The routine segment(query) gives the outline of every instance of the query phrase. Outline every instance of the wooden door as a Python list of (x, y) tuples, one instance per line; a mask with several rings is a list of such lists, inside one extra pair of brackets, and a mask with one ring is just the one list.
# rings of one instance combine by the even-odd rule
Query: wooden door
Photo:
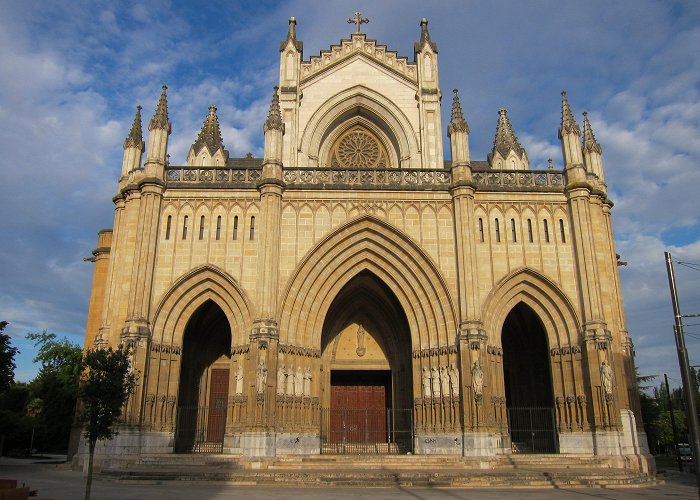
[(332, 385), (331, 390), (330, 427), (330, 443), (371, 443), (386, 442), (387, 436), (387, 423), (386, 384), (382, 381), (364, 381), (355, 385)]
[(228, 396), (229, 374), (229, 368), (224, 369), (211, 369), (210, 392), (206, 440), (209, 442), (218, 442), (223, 440), (226, 422), (226, 412)]

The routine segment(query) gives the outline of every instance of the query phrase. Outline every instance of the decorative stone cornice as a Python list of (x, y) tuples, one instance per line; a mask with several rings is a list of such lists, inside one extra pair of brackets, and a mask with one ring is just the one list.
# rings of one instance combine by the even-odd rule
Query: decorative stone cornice
[(144, 143), (142, 135), (141, 116), (141, 111), (142, 107), (138, 104), (131, 129), (123, 144), (123, 149), (134, 148), (143, 152), (144, 148)]
[(355, 33), (348, 39), (342, 39), (339, 44), (332, 45), (329, 50), (322, 50), (318, 56), (313, 56), (307, 61), (301, 61), (301, 76), (303, 80), (310, 78), (334, 65), (355, 55), (360, 54), (399, 74), (414, 83), (417, 83), (417, 64), (408, 62), (408, 58), (398, 55), (396, 51), (388, 50), (387, 46), (378, 44), (376, 40), (367, 39), (365, 33)]

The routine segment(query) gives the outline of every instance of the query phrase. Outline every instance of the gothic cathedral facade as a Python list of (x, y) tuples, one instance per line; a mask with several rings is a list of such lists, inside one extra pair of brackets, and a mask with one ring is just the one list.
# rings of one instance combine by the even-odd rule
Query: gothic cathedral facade
[(585, 113), (581, 130), (563, 93), (560, 132), (564, 168), (532, 168), (503, 108), (499, 112), (493, 149), (486, 160), (470, 159), (468, 126), (455, 89), (447, 132), (452, 160), (445, 160), (437, 50), (424, 19), (412, 61), (366, 37), (359, 28), (348, 38), (305, 61), (293, 17), (280, 48), (279, 87), (275, 87), (264, 129), (264, 158), (231, 158), (224, 146), (214, 105), (182, 166), (168, 164), (169, 121), (165, 86), (149, 125), (147, 149), (142, 137), (140, 107), (124, 145), (123, 163), (115, 203), (114, 228), (99, 233), (85, 347), (116, 346), (128, 349), (138, 384), (125, 409), (119, 435), (100, 449), (106, 454), (221, 452), (251, 457), (330, 453), (411, 453), (488, 457), (512, 453), (551, 453), (601, 455), (645, 462), (647, 451), (639, 410), (632, 343), (626, 330), (601, 151)]

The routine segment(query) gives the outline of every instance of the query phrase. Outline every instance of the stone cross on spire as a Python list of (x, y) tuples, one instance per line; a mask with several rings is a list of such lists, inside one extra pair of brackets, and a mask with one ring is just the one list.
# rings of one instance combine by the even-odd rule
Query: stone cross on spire
[(369, 23), (369, 19), (367, 18), (362, 18), (361, 16), (361, 12), (357, 11), (354, 18), (350, 18), (346, 21), (350, 24), (355, 24), (356, 26), (356, 33), (361, 33), (361, 29), (360, 28), (362, 23)]

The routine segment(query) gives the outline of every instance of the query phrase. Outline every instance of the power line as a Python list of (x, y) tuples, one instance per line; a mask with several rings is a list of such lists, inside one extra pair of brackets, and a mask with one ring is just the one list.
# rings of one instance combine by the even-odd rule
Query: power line
[(680, 265), (696, 271), (700, 271), (700, 264), (676, 261), (676, 263)]

